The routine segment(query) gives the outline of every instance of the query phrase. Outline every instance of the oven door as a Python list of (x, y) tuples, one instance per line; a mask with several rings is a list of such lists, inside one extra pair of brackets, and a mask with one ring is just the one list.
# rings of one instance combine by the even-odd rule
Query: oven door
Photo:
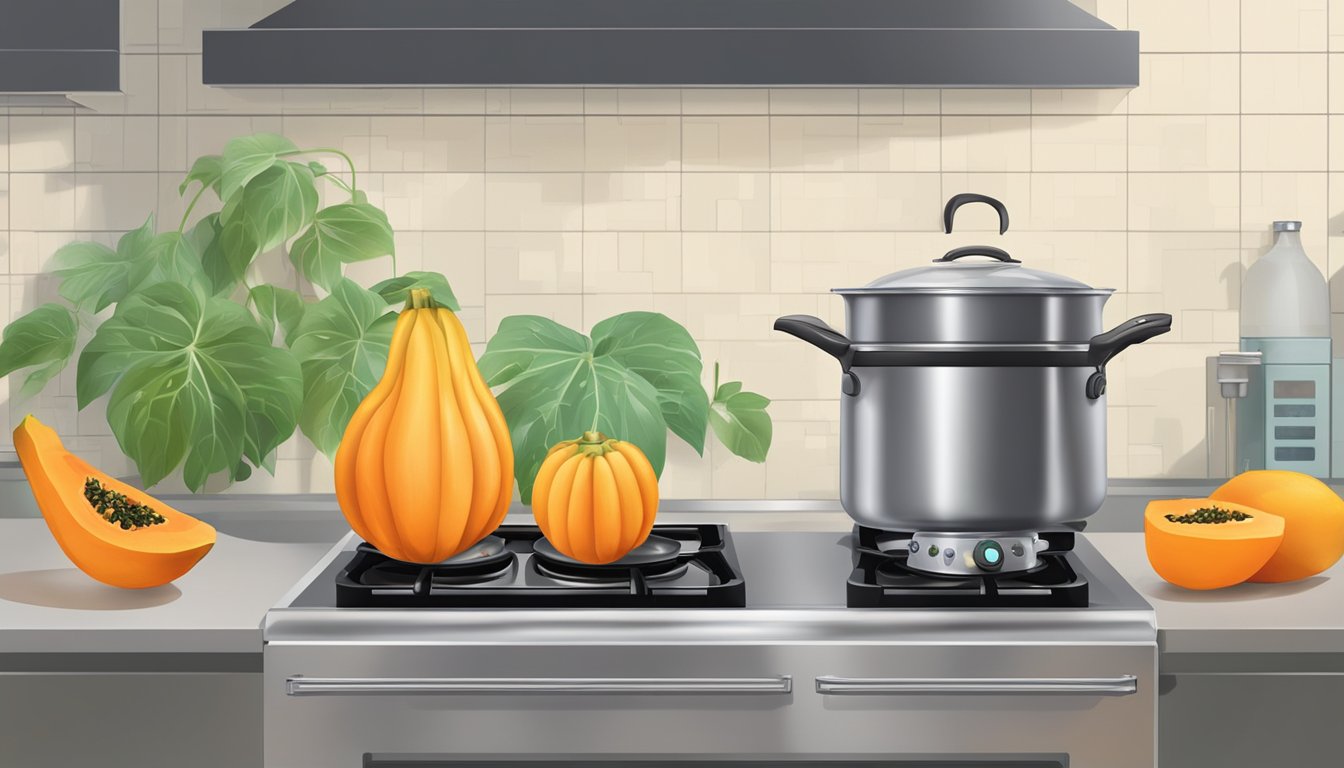
[(270, 645), (265, 649), (266, 768), (341, 768), (411, 766), (576, 768), (580, 765), (656, 767), (771, 768), (1081, 766), (1089, 768), (1143, 768), (1155, 762), (1156, 647), (1149, 645), (1008, 646), (998, 645), (682, 645), (594, 646)]

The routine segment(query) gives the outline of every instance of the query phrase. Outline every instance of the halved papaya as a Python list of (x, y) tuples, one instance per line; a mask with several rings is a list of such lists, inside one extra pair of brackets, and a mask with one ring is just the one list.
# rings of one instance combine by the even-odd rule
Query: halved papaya
[(1145, 546), (1150, 563), (1159, 576), (1174, 584), (1191, 589), (1204, 590), (1230, 586), (1247, 580), (1263, 567), (1275, 553), (1284, 537), (1284, 522), (1282, 518), (1245, 505), (1201, 498), (1150, 501), (1145, 511)]
[[(14, 444), (41, 513), (63, 552), (82, 572), (103, 583), (124, 588), (147, 588), (166, 584), (188, 572), (214, 545), (217, 533), (211, 526), (174, 509), (138, 489), (112, 478), (66, 450), (56, 432), (29, 414), (14, 431)], [(99, 514), (85, 496), (86, 481), (93, 478), (101, 488), (119, 494), (163, 517), (163, 523), (125, 528)]]
[(1248, 580), (1256, 582), (1284, 582), (1306, 578), (1328, 569), (1344, 555), (1344, 500), (1322, 481), (1307, 474), (1283, 470), (1253, 470), (1235, 476), (1209, 496), (1220, 504), (1233, 502), (1258, 508), (1285, 519), (1285, 532), (1282, 544), (1269, 561)]

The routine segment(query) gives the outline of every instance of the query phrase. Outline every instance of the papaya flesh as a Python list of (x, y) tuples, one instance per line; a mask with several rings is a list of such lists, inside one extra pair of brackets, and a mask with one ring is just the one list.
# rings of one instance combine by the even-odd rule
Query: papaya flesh
[(1267, 563), (1248, 580), (1255, 582), (1285, 582), (1306, 578), (1330, 568), (1344, 555), (1344, 499), (1317, 478), (1301, 473), (1282, 470), (1254, 470), (1235, 476), (1209, 496), (1220, 504), (1232, 502), (1251, 506), (1285, 519), (1285, 530), (1282, 544)]
[(1151, 501), (1147, 506), (1144, 519), (1145, 545), (1150, 563), (1159, 576), (1169, 582), (1188, 589), (1203, 590), (1226, 587), (1246, 581), (1260, 570), (1274, 555), (1284, 537), (1285, 524), (1282, 518), (1245, 505), (1200, 498)]
[[(167, 584), (188, 572), (213, 546), (217, 537), (213, 527), (187, 515), (97, 469), (65, 449), (57, 433), (30, 415), (14, 431), (14, 444), (44, 520), (64, 553), (80, 570), (100, 582), (122, 588), (147, 588)], [(131, 501), (143, 504), (165, 519), (162, 524), (126, 529), (103, 518), (84, 496), (85, 482), (92, 477), (105, 489), (122, 494)]]

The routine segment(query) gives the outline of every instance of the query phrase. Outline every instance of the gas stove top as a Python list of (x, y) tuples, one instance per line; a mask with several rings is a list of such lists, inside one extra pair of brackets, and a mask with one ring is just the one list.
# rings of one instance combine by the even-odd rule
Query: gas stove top
[(447, 562), (434, 565), (419, 565), (393, 560), (367, 544), (359, 544), (352, 559), (333, 562), (337, 607), (664, 607), (744, 607), (745, 585), (727, 529), (720, 525), (658, 525), (646, 543), (620, 561), (606, 565), (588, 565), (564, 556), (547, 543), (536, 526), (505, 524), (483, 542)]

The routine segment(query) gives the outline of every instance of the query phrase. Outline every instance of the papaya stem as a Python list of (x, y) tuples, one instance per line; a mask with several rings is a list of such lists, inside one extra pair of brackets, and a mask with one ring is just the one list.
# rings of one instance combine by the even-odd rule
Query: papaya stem
[(431, 309), (437, 306), (429, 289), (421, 287), (410, 289), (404, 309)]

